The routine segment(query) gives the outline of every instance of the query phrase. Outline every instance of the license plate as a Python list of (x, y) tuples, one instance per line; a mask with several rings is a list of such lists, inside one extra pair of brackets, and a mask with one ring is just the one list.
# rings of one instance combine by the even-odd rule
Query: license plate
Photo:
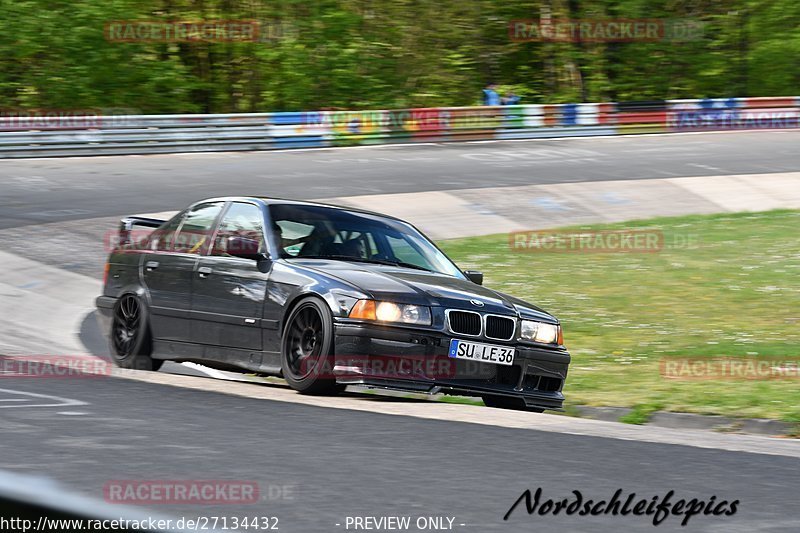
[(515, 353), (515, 349), (511, 347), (483, 344), (455, 339), (451, 339), (448, 355), (452, 358), (463, 359), (483, 362), (504, 365), (512, 365)]

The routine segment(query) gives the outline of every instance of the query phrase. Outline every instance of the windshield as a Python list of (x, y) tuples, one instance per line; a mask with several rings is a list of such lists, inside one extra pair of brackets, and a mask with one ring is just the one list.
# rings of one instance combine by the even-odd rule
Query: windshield
[(434, 245), (410, 225), (394, 219), (328, 207), (291, 204), (275, 204), (269, 206), (273, 231), (280, 250), (280, 256), (284, 258), (330, 259), (393, 265), (423, 270), (464, 278), (459, 269)]

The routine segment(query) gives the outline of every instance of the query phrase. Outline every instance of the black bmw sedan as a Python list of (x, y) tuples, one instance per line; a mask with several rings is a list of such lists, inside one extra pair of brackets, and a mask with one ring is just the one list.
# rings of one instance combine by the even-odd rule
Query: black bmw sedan
[(132, 216), (121, 220), (119, 240), (108, 260), (103, 293), (95, 302), (109, 336), (113, 360), (121, 367), (156, 371), (165, 360), (196, 362), (214, 368), (282, 376), (296, 391), (312, 394), (334, 394), (350, 384), (423, 392), (480, 396), (488, 406), (540, 411), (562, 407), (562, 390), (570, 360), (558, 320), (536, 306), (482, 286), (482, 273), (462, 270), (417, 229), (402, 220), (370, 212), (313, 203), (256, 197), (228, 197), (200, 201), (166, 221)]

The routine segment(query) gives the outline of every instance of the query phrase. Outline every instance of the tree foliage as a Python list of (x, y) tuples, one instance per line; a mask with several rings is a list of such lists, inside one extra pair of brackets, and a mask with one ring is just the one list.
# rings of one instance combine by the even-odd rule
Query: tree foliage
[[(489, 80), (522, 96), (523, 103), (628, 100), (704, 97), (795, 95), (800, 81), (800, 2), (789, 0), (397, 0), (103, 0), (3, 0), (0, 15), (0, 109), (61, 109), (124, 108), (146, 113), (279, 111), (332, 108), (349, 109), (473, 105), (480, 102), (481, 89)], [(549, 14), (555, 19), (677, 19), (703, 22), (702, 36), (689, 41), (627, 42), (512, 42), (507, 24), (514, 19), (538, 19)], [(105, 37), (104, 26), (114, 20), (224, 20), (248, 19), (261, 21), (262, 36), (254, 42), (112, 42)]]

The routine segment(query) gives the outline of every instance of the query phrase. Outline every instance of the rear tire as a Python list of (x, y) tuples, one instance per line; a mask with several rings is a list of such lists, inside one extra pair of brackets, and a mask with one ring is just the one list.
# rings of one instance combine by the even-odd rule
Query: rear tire
[(113, 309), (110, 339), (112, 360), (118, 366), (122, 368), (152, 371), (157, 371), (162, 365), (164, 361), (151, 358), (152, 348), (152, 341), (149, 324), (149, 314), (146, 307), (138, 296), (131, 294), (125, 294), (118, 300)]
[(300, 393), (314, 395), (335, 395), (343, 390), (345, 386), (337, 384), (333, 375), (333, 321), (331, 313), (326, 303), (315, 297), (309, 297), (300, 301), (291, 312), (286, 322), (281, 343), (281, 364), (283, 377), (293, 389)]
[(525, 411), (539, 413), (544, 412), (544, 409), (526, 407), (525, 401), (520, 398), (516, 398), (504, 396), (488, 395), (483, 395), (482, 397), (484, 404), (488, 407), (513, 410)]

